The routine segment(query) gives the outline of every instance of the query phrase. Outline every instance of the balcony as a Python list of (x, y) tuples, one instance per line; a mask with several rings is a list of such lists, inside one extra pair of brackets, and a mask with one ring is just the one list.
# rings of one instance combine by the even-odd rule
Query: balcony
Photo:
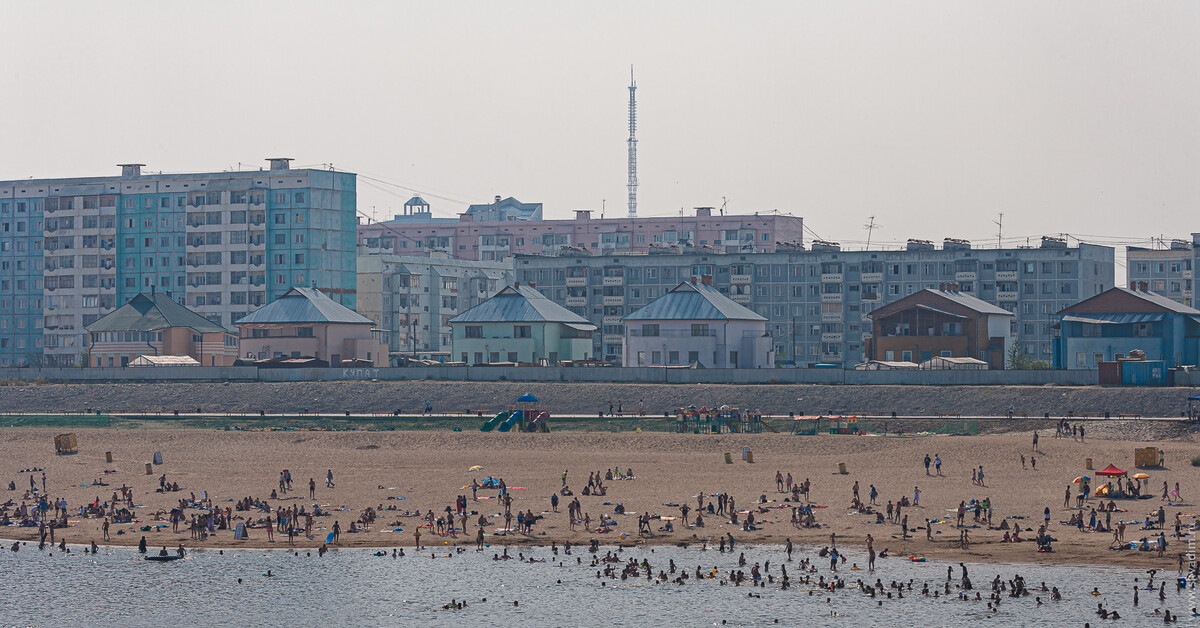
[(624, 340), (624, 336), (621, 334), (602, 334), (602, 344), (621, 344)]
[(821, 303), (841, 303), (843, 300), (843, 295), (840, 293), (825, 293), (821, 295)]
[(995, 280), (999, 282), (1017, 282), (1019, 273), (1016, 271), (997, 271), (995, 274)]
[(821, 283), (842, 283), (844, 280), (844, 273), (821, 273)]
[(618, 315), (608, 315), (602, 317), (602, 325), (619, 325), (623, 324), (622, 320), (622, 316)]
[(565, 305), (568, 307), (583, 307), (587, 305), (587, 297), (570, 296), (565, 298)]
[(839, 312), (835, 312), (831, 313), (823, 313), (821, 319), (824, 322), (842, 322), (843, 318), (843, 314)]
[(1182, 275), (1181, 275), (1183, 279), (1192, 279), (1193, 277), (1193, 270), (1187, 269), (1186, 269), (1182, 271)]
[(1019, 295), (1018, 291), (1005, 291), (1001, 292), (996, 292), (996, 300), (1002, 302), (1014, 302), (1018, 301)]
[(602, 306), (624, 306), (624, 296), (602, 296)]
[(731, 274), (730, 279), (731, 284), (747, 285), (752, 283), (752, 275), (748, 274)]
[(977, 279), (977, 272), (973, 271), (968, 271), (964, 272), (956, 272), (955, 277), (955, 281), (959, 283), (966, 283), (975, 282)]
[(602, 278), (602, 285), (606, 287), (619, 287), (624, 285), (624, 277), (606, 276)]
[(881, 283), (884, 276), (882, 272), (873, 272), (869, 273), (863, 272), (860, 277), (860, 281), (863, 283)]
[(586, 287), (588, 282), (586, 277), (566, 277), (565, 282), (566, 287)]
[(752, 295), (748, 294), (734, 294), (730, 295), (730, 299), (737, 303), (744, 305), (749, 304), (752, 299)]

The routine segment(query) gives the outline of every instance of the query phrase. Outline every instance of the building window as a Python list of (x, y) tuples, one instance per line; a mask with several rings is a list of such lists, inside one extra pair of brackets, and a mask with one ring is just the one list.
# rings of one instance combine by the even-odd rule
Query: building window
[[(464, 330), (465, 336), (467, 338), (483, 338), (482, 326), (466, 326)], [(478, 357), (476, 361), (479, 361)]]
[(314, 331), (312, 327), (301, 327), (297, 329), (297, 337), (314, 337)]
[[(525, 325), (514, 326), (514, 338), (531, 338), (531, 326)], [(514, 359), (509, 361), (515, 361)]]
[(641, 335), (645, 337), (656, 337), (660, 335), (660, 328), (659, 324), (642, 324)]
[(709, 336), (709, 328), (708, 324), (691, 324), (691, 334), (693, 337), (700, 336)]

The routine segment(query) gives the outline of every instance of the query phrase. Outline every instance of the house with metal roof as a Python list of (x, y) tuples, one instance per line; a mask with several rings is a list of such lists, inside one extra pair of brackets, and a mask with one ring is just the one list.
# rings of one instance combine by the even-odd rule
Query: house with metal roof
[(1059, 311), (1059, 337), (1054, 340), (1054, 367), (1065, 369), (1097, 369), (1100, 362), (1115, 361), (1126, 357), (1135, 349), (1144, 352), (1146, 361), (1163, 361), (1166, 368), (1200, 364), (1200, 310), (1182, 304), (1160, 294), (1142, 289), (1115, 287)]
[(767, 328), (766, 318), (735, 302), (710, 285), (705, 277), (698, 281), (682, 282), (655, 300), (623, 317), (625, 331), (623, 352), (625, 366), (640, 367), (693, 365), (700, 368), (772, 368), (774, 364), (774, 346)]
[(452, 358), (469, 364), (528, 363), (553, 365), (565, 361), (588, 360), (592, 352), (592, 334), (597, 327), (583, 317), (550, 300), (532, 286), (516, 283), (501, 290), (490, 298), (450, 319)]
[(127, 303), (85, 327), (87, 334), (87, 365), (95, 367), (127, 366), (141, 356), (187, 356), (204, 366), (231, 366), (238, 356), (237, 337), (233, 333), (177, 302), (171, 293), (139, 293)]
[[(872, 311), (869, 315), (873, 322), (868, 353), (874, 360), (927, 363), (934, 357), (953, 358), (972, 358), (980, 360), (993, 369), (1003, 369), (1012, 338), (1011, 324), (1013, 313), (947, 286), (936, 289), (924, 289)], [(823, 342), (826, 332), (821, 329)]]
[(389, 366), (387, 348), (374, 321), (334, 301), (316, 288), (294, 287), (277, 299), (234, 323), (239, 327), (240, 353), (247, 359), (262, 360), (277, 358), (313, 358), (328, 362), (329, 366), (370, 365), (380, 367)]

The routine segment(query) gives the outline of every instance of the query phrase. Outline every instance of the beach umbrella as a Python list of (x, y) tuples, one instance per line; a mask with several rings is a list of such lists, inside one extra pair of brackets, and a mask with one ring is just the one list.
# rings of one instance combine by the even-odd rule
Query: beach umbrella
[(473, 472), (482, 470), (484, 467), (480, 465), (476, 465), (469, 468), (467, 472)]
[(1142, 480), (1151, 478), (1149, 474), (1143, 472), (1139, 472), (1132, 475), (1131, 477), (1134, 479)]
[(1074, 479), (1072, 483), (1090, 482), (1092, 478), (1085, 476), (1081, 476)]

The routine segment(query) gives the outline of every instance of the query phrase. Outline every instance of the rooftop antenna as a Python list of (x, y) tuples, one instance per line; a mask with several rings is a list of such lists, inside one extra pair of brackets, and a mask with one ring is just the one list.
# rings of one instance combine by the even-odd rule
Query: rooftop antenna
[(998, 221), (992, 221), (998, 226), (997, 245), (997, 249), (1002, 248), (1002, 227), (1003, 215), (1002, 211), (998, 216)]
[(724, 217), (727, 204), (727, 199), (723, 195), (722, 200), (722, 205), (720, 211), (720, 215)]
[(635, 98), (636, 84), (634, 77), (633, 65), (631, 65), (631, 82), (629, 88), (629, 127), (628, 150), (628, 216), (635, 219), (637, 215), (637, 156), (636, 123), (636, 102)]
[(870, 250), (870, 244), (873, 230), (881, 225), (875, 224), (875, 216), (870, 216), (868, 223), (864, 227), (868, 232), (868, 236), (866, 244), (866, 250)]

